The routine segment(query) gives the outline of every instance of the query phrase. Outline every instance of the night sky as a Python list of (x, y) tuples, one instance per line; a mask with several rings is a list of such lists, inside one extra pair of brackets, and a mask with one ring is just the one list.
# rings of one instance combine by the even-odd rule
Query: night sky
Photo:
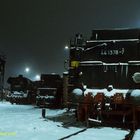
[[(48, 73), (57, 73), (62, 74), (64, 70), (63, 64), (67, 54), (66, 50), (64, 50), (64, 46), (69, 44), (69, 40), (77, 33), (81, 33), (88, 38), (90, 38), (91, 30), (95, 29), (110, 28), (136, 28), (140, 27), (140, 0), (4, 0), (0, 2), (0, 52), (5, 54), (7, 58), (6, 67), (6, 72), (5, 79), (10, 76), (15, 76), (19, 74), (23, 74), (30, 77), (34, 76), (35, 74)], [(31, 68), (30, 75), (25, 74), (24, 70), (27, 66)]]

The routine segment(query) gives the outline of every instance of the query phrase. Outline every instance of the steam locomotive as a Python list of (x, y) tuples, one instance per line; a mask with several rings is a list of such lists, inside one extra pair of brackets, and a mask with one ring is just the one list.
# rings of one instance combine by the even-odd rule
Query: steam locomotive
[(60, 75), (58, 74), (41, 74), (40, 86), (38, 86), (37, 91), (36, 101), (36, 105), (40, 107), (56, 108), (60, 108), (62, 105), (62, 97), (63, 93), (62, 88), (62, 79)]
[(35, 103), (35, 100), (36, 94), (33, 81), (32, 81), (29, 79), (25, 77), (22, 76), (24, 75), (20, 75), (17, 77), (9, 77), (7, 81), (8, 84), (10, 84), (10, 93), (11, 94), (7, 95), (6, 100), (11, 102), (13, 105), (13, 103), (22, 104), (30, 104)]
[(10, 85), (10, 94), (6, 96), (8, 97), (6, 99), (12, 103), (23, 104), (35, 104), (40, 107), (59, 108), (61, 107), (62, 103), (62, 78), (57, 74), (41, 74), (41, 80), (37, 81), (32, 81), (29, 79), (20, 75), (17, 77), (9, 77), (7, 81)]
[[(77, 34), (75, 38), (70, 41), (69, 72), (69, 92), (83, 97), (83, 101), (78, 101), (80, 104), (77, 111), (77, 115), (80, 120), (87, 120), (91, 117), (93, 119), (98, 118), (102, 118), (106, 123), (108, 115), (108, 119), (119, 117), (123, 120), (125, 115), (126, 117), (124, 122), (127, 123), (129, 119), (134, 122), (133, 125), (133, 129), (138, 123), (138, 119), (135, 119), (140, 117), (139, 113), (140, 105), (140, 43), (140, 29), (107, 29), (103, 30), (93, 30), (91, 37), (88, 41), (84, 39), (81, 34)], [(82, 91), (81, 95), (73, 92), (77, 88)], [(84, 119), (80, 117), (84, 115)]]

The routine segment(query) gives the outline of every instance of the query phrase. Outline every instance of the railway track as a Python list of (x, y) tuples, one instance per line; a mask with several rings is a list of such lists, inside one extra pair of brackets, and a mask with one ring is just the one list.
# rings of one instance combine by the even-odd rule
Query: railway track
[[(73, 136), (78, 135), (78, 134), (83, 132), (87, 130), (89, 128), (85, 128), (81, 130), (66, 136), (59, 139), (60, 140), (64, 140)], [(130, 133), (126, 135), (126, 137), (122, 140), (133, 140), (133, 139), (135, 132), (134, 131), (130, 131)]]
[[(64, 116), (58, 116), (58, 118), (54, 118), (52, 119), (51, 117), (51, 120), (56, 121), (60, 121), (60, 120), (62, 121), (63, 120), (62, 126), (66, 128), (70, 127), (71, 126), (78, 127), (76, 126), (81, 126), (81, 128), (84, 127), (84, 128), (78, 131), (74, 132), (71, 134), (64, 136), (61, 138), (58, 139), (60, 140), (64, 140), (74, 136), (78, 135), (83, 132), (84, 132), (90, 128), (92, 128), (96, 126), (101, 126), (112, 127), (107, 123), (103, 122), (93, 119), (89, 118), (88, 120), (89, 121), (84, 124), (82, 122), (82, 124), (77, 122), (71, 115), (70, 119), (71, 117), (71, 121), (68, 121), (69, 117), (68, 113), (67, 115), (66, 113), (64, 118)], [(128, 133), (125, 137), (121, 138), (124, 140), (133, 140), (133, 137), (135, 133), (135, 131), (129, 131), (129, 135)], [(129, 130), (127, 128), (121, 127), (120, 126), (120, 124), (116, 125), (118, 124), (114, 124), (114, 127), (119, 128), (122, 128), (122, 130), (127, 130), (125, 129)], [(92, 125), (91, 122), (95, 123)]]
[(129, 131), (131, 132), (127, 135), (126, 136), (124, 140), (133, 140), (133, 139), (135, 132), (136, 131)]
[(71, 137), (83, 132), (87, 130), (89, 128), (85, 128), (81, 130), (71, 134), (59, 139), (60, 140), (64, 140)]

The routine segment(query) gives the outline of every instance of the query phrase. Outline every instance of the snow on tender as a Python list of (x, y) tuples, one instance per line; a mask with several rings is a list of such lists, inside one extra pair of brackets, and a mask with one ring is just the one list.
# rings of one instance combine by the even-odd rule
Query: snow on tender
[(82, 95), (83, 93), (83, 91), (81, 89), (77, 88), (73, 90), (72, 93), (78, 96)]
[(131, 96), (136, 97), (140, 97), (140, 90), (136, 89), (137, 90), (133, 90), (131, 93)]
[(125, 97), (129, 90), (127, 89), (114, 89), (110, 91), (109, 91), (106, 89), (87, 89), (84, 91), (84, 95), (88, 94), (89, 92), (93, 94), (94, 96), (98, 93), (102, 93), (101, 92), (105, 94), (105, 96), (109, 97), (114, 95), (116, 93), (122, 93), (124, 97)]

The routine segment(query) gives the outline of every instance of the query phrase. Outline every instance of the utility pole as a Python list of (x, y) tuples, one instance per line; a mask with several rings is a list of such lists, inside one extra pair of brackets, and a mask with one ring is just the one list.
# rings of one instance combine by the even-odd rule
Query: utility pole
[(4, 55), (0, 55), (0, 100), (3, 100), (4, 96), (3, 94), (4, 84), (4, 79), (5, 69), (6, 57)]

